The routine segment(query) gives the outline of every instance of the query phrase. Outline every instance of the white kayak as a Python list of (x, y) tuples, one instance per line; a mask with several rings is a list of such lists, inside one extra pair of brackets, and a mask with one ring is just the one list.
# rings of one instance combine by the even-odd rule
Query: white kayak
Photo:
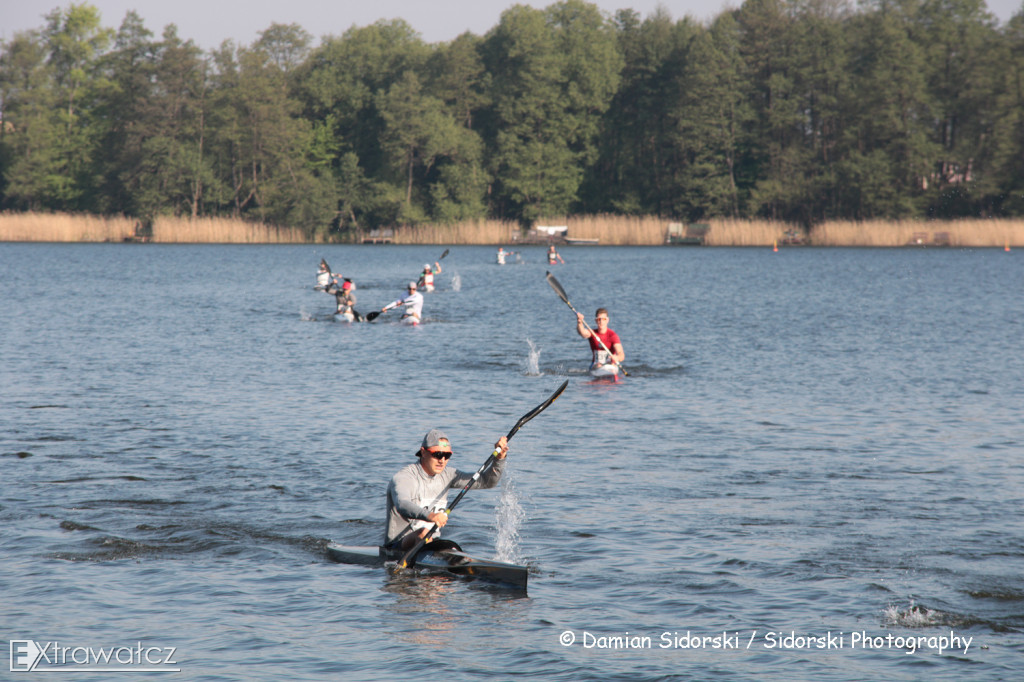
[(355, 317), (354, 313), (350, 310), (346, 310), (342, 312), (336, 312), (333, 316), (334, 321), (339, 322), (355, 322)]
[(415, 326), (420, 323), (420, 319), (413, 315), (408, 315), (402, 317), (400, 321), (402, 325), (411, 326)]
[(613, 363), (606, 364), (595, 364), (590, 367), (589, 373), (595, 377), (602, 377), (617, 378), (619, 370), (619, 366)]
[(603, 350), (596, 350), (589, 371), (590, 374), (596, 378), (607, 377), (617, 379), (620, 368), (618, 364), (614, 363), (609, 353)]

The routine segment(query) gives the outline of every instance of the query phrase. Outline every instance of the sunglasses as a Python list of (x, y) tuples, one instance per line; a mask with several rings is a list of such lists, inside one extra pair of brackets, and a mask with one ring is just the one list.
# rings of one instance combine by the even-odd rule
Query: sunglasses
[(434, 459), (441, 461), (450, 459), (453, 454), (452, 452), (443, 452), (439, 451), (437, 452), (433, 452), (427, 451)]

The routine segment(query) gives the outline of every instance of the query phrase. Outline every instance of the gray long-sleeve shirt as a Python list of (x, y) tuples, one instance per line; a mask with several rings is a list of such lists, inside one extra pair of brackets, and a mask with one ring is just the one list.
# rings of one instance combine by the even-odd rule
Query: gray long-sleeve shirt
[[(427, 520), (428, 514), (447, 509), (447, 491), (453, 488), (463, 488), (472, 478), (473, 474), (446, 467), (441, 473), (430, 476), (417, 461), (404, 467), (393, 476), (387, 488), (387, 517), (384, 544), (391, 544), (412, 522), (413, 530), (428, 528), (433, 524)], [(499, 482), (504, 468), (504, 460), (496, 459), (474, 484), (473, 488), (492, 488)]]

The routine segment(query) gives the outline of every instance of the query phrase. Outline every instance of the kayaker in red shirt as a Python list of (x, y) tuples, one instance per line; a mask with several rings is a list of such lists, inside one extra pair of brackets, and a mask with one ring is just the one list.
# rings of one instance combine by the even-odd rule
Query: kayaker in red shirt
[[(608, 311), (604, 308), (598, 308), (595, 314), (596, 329), (589, 330), (581, 313), (577, 313), (577, 333), (583, 338), (588, 339), (593, 355), (593, 365), (604, 365), (612, 361), (606, 357), (609, 350), (616, 363), (624, 362), (624, 350), (617, 333), (608, 327), (609, 319)], [(607, 350), (600, 345), (598, 338), (603, 343)]]

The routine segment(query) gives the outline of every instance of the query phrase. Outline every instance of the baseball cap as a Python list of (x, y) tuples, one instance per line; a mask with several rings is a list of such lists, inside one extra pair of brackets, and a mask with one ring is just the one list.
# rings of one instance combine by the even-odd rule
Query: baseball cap
[(451, 447), (450, 441), (444, 433), (438, 429), (431, 429), (424, 437), (420, 447), (428, 449), (441, 446)]

